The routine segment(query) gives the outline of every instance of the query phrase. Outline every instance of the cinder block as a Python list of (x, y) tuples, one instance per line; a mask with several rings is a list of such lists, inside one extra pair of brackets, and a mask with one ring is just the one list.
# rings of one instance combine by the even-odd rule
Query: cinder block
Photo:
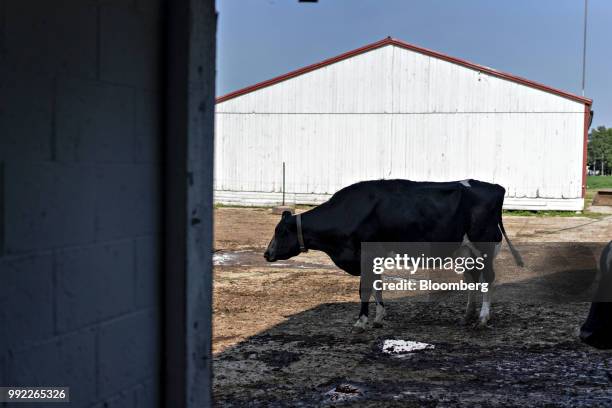
[(51, 160), (52, 121), (53, 81), (49, 78), (15, 72), (0, 64), (0, 159), (18, 158), (24, 160)]
[(6, 363), (5, 358), (3, 354), (0, 354), (0, 384), (7, 384), (8, 382), (6, 370)]
[(5, 189), (5, 166), (4, 162), (0, 161), (0, 257), (3, 256), (6, 251), (5, 244), (5, 223), (6, 225), (5, 216), (5, 204), (6, 200)]
[(86, 406), (95, 401), (96, 385), (95, 337), (92, 329), (83, 332), (61, 337), (29, 349), (21, 351), (7, 357), (7, 384), (18, 386), (66, 386), (70, 387), (71, 406), (78, 407)]
[(5, 4), (5, 0), (0, 0), (0, 65), (2, 65), (3, 57), (4, 57), (5, 43), (5, 31), (6, 21)]
[(158, 407), (160, 399), (159, 387), (158, 385), (159, 383), (157, 379), (145, 381), (144, 385), (138, 387), (136, 391), (136, 401), (135, 408), (143, 408)]
[(161, 171), (154, 165), (109, 165), (100, 168), (97, 174), (98, 198), (96, 208), (96, 240), (101, 241), (119, 238), (153, 234), (160, 230), (161, 218), (161, 199), (160, 195)]
[[(118, 394), (92, 406), (91, 408), (134, 408), (136, 405), (136, 399), (135, 390), (131, 389), (126, 391), (125, 391)], [(157, 406), (150, 406), (150, 408), (154, 408)]]
[(161, 298), (160, 293), (161, 269), (161, 256), (162, 250), (160, 240), (156, 236), (137, 239), (135, 242), (136, 248), (135, 300), (138, 308), (155, 306), (159, 306)]
[(137, 87), (141, 89), (155, 90), (160, 88), (162, 78), (160, 66), (157, 62), (161, 60), (162, 28), (160, 20), (156, 19), (154, 14), (141, 11), (137, 8), (129, 7), (103, 6), (101, 10), (100, 25), (100, 75), (103, 80)]
[(161, 97), (157, 93), (142, 91), (137, 91), (135, 107), (136, 112), (135, 119), (135, 133), (134, 160), (138, 163), (160, 163), (163, 145)]
[(17, 259), (0, 258), (0, 354), (17, 347), (21, 348), (34, 341), (41, 341), (52, 337), (54, 332), (53, 293), (53, 259), (51, 255)]
[(5, 17), (4, 46), (5, 58), (18, 66), (20, 70), (28, 72), (38, 72), (52, 75), (58, 73), (67, 73), (84, 77), (95, 78), (97, 70), (97, 9), (94, 2), (78, 0), (46, 1), (31, 0), (5, 0)]
[(153, 19), (157, 20), (163, 12), (163, 7), (162, 0), (135, 0), (136, 4), (136, 8), (138, 12), (149, 13)]
[(125, 163), (133, 161), (134, 132), (134, 90), (130, 88), (77, 79), (61, 79), (58, 84), (58, 92), (56, 126), (57, 160), (67, 162), (75, 161), (84, 162), (121, 162)]
[(57, 247), (73, 244), (81, 244), (94, 241), (94, 218), (93, 214), (95, 195), (94, 173), (92, 167), (75, 165), (64, 165), (53, 163), (21, 163), (7, 160), (4, 170), (4, 180), (5, 196), (11, 198), (4, 201), (5, 245), (6, 253)]
[(92, 247), (62, 251), (56, 253), (56, 265), (57, 285), (56, 283), (57, 331), (62, 332), (74, 330), (86, 325), (121, 315), (133, 310), (134, 278), (134, 256), (133, 243), (128, 241), (119, 243), (97, 245)]
[(146, 311), (122, 318), (101, 326), (99, 331), (98, 346), (99, 365), (98, 390), (102, 396), (111, 395), (127, 387), (135, 386), (150, 378), (158, 378), (159, 372), (159, 363), (161, 354), (159, 344), (159, 317), (151, 311)]

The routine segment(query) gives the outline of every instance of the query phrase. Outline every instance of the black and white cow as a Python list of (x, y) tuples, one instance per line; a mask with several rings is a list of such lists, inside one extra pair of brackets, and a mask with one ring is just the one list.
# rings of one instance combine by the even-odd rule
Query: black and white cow
[(604, 248), (600, 257), (599, 267), (600, 273), (599, 280), (599, 284), (586, 321), (582, 326), (580, 332), (580, 338), (586, 343), (597, 348), (604, 349), (612, 349), (612, 301), (612, 267), (612, 240)]
[[(506, 236), (502, 222), (502, 208), (505, 191), (501, 186), (474, 180), (467, 180), (455, 182), (416, 182), (405, 180), (376, 180), (356, 183), (337, 192), (326, 202), (304, 213), (294, 216), (288, 212), (284, 212), (264, 256), (267, 261), (272, 262), (291, 258), (309, 249), (325, 252), (338, 267), (352, 275), (361, 275), (361, 242), (452, 242), (465, 243), (472, 248), (496, 255), (504, 234), (517, 264), (522, 265), (522, 260)], [(368, 308), (372, 287), (369, 292), (361, 293), (361, 309), (355, 327), (360, 330), (365, 329), (368, 321)], [(488, 257), (481, 275), (472, 278), (474, 282), (487, 282), (491, 288), (495, 277), (492, 257)], [(479, 326), (486, 325), (490, 317), (491, 294), (490, 290), (483, 294), (483, 300), (478, 321)], [(380, 325), (386, 313), (380, 291), (373, 291), (377, 305), (374, 326)], [(464, 321), (468, 321), (475, 315), (475, 305), (470, 291)], [(478, 247), (493, 243), (495, 248)]]

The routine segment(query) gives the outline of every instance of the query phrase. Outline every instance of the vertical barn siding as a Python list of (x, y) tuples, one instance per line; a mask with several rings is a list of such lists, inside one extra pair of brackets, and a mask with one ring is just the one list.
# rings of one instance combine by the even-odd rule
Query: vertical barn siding
[(579, 199), (582, 192), (582, 162), (584, 107), (581, 103), (409, 50), (389, 45), (356, 56), (259, 90), (217, 104), (215, 187), (216, 192), (241, 192), (262, 193), (259, 200), (254, 193), (243, 203), (256, 204), (268, 193), (280, 192), (282, 187), (282, 161), (287, 163), (287, 191), (301, 202), (312, 202), (336, 191), (345, 186), (361, 180), (387, 178), (440, 181), (475, 178), (501, 184), (506, 188), (508, 197), (522, 199)]

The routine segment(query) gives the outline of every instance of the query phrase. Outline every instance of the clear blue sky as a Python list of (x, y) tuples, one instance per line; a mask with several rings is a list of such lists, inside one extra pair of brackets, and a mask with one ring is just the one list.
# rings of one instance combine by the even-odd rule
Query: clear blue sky
[[(217, 94), (221, 95), (289, 71), (390, 36), (421, 46), (517, 75), (581, 95), (583, 0), (510, 0), (502, 1), (480, 0), (321, 0), (317, 3), (299, 3), (295, 0), (216, 0), (219, 16), (217, 74)], [(612, 0), (589, 0), (589, 27), (587, 49), (587, 75), (586, 96), (594, 100), (594, 126), (612, 126)]]

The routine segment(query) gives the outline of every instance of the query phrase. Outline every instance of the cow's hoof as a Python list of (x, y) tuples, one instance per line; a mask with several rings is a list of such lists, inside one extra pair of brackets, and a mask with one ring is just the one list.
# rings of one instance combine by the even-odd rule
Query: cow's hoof
[(386, 316), (387, 314), (386, 310), (383, 306), (379, 304), (376, 308), (376, 315), (372, 325), (375, 328), (379, 328), (383, 327), (383, 320)]
[(353, 326), (352, 331), (358, 333), (364, 332), (367, 328), (368, 318), (365, 316), (360, 316), (356, 323)]
[(467, 326), (474, 323), (478, 316), (477, 315), (474, 309), (470, 312), (466, 312), (460, 320), (460, 325), (465, 326)]
[(473, 328), (477, 330), (484, 330), (489, 328), (488, 324), (488, 320), (480, 320), (475, 323), (474, 322)]
[(359, 325), (355, 325), (351, 328), (351, 332), (354, 333), (361, 333), (365, 332), (367, 328), (366, 326)]

